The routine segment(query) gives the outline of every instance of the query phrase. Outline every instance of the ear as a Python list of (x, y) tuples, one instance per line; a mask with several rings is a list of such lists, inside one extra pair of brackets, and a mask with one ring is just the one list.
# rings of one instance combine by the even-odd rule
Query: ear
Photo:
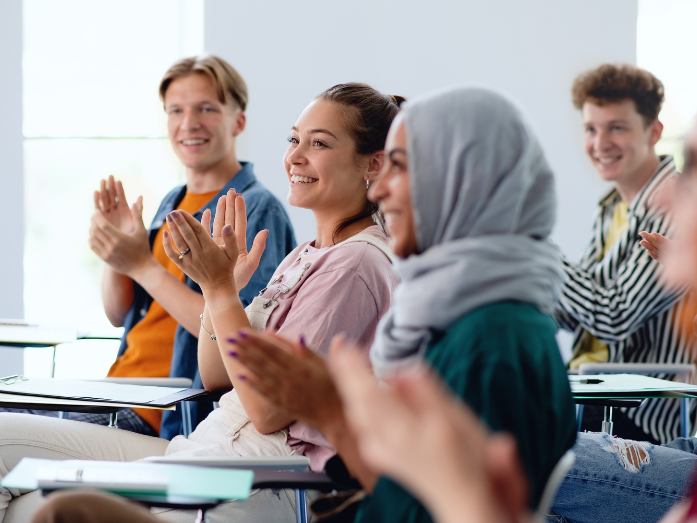
[(650, 136), (650, 143), (652, 147), (660, 140), (664, 127), (662, 123), (656, 118), (649, 126)]
[(385, 155), (385, 151), (380, 151), (369, 157), (368, 165), (366, 170), (367, 180), (370, 181), (374, 180), (381, 171), (384, 163)]
[(239, 108), (235, 116), (236, 124), (233, 132), (233, 136), (237, 137), (236, 136), (243, 132), (246, 126), (246, 114)]

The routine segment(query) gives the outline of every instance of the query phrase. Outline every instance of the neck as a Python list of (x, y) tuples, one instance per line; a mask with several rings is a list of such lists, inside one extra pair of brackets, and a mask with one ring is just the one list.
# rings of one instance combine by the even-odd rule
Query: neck
[(658, 167), (660, 160), (657, 155), (653, 154), (638, 171), (626, 180), (617, 180), (614, 185), (622, 200), (628, 202), (632, 201), (650, 179)]
[(347, 239), (374, 224), (372, 217), (368, 217), (352, 224), (342, 230), (333, 238), (336, 227), (346, 218), (332, 219), (326, 219), (319, 213), (315, 212), (315, 220), (317, 225), (316, 236), (314, 243), (315, 248), (327, 247), (339, 243), (343, 240)]
[(202, 193), (218, 191), (223, 187), (243, 168), (237, 159), (235, 154), (231, 154), (216, 164), (202, 168), (186, 168), (187, 188), (188, 191), (194, 193)]

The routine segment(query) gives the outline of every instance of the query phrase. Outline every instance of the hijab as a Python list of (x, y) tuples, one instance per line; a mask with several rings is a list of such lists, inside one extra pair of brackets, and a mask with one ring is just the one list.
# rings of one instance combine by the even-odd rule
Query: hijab
[(504, 97), (489, 90), (477, 88), (455, 88), (417, 98), (403, 105), (411, 197), (414, 215), (418, 252), (395, 262), (394, 268), (401, 281), (395, 291), (393, 306), (380, 321), (371, 351), (371, 358), (376, 374), (381, 375), (421, 359), (434, 332), (445, 331), (466, 313), (487, 304), (504, 300), (515, 300), (535, 304), (543, 313), (549, 313), (561, 287), (562, 275), (560, 254), (548, 239), (555, 221), (554, 178), (538, 141), (518, 109)]

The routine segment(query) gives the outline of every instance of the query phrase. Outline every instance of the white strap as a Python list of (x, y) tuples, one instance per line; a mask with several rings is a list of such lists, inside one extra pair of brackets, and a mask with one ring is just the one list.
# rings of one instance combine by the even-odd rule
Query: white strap
[(369, 243), (381, 250), (390, 261), (392, 263), (394, 262), (395, 256), (391, 250), (384, 242), (372, 235), (368, 234), (359, 234), (346, 240), (339, 245), (344, 244), (356, 242), (364, 242)]

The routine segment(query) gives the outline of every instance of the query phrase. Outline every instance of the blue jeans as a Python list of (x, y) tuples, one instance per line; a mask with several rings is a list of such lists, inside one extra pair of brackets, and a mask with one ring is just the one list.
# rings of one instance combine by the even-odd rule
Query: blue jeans
[(655, 446), (647, 442), (638, 442), (612, 437), (603, 433), (579, 433), (575, 447), (576, 460), (560, 487), (552, 507), (553, 514), (547, 520), (575, 523), (625, 522), (640, 523), (655, 523), (679, 500), (691, 495), (693, 474), (697, 467), (697, 455), (693, 453), (697, 444), (696, 439), (687, 440), (680, 438), (665, 446)]

